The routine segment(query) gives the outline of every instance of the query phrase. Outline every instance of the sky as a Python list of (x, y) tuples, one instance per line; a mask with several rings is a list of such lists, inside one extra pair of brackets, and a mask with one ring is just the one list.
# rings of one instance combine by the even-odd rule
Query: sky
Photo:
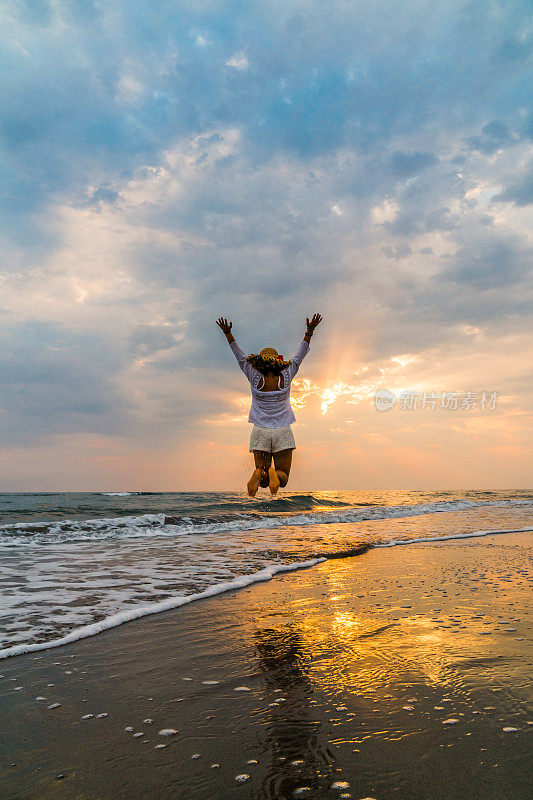
[[(248, 384), (215, 321), (220, 314), (232, 320), (235, 338), (248, 354), (271, 345), (290, 358), (304, 335), (306, 318), (319, 311), (324, 317), (292, 388), (296, 448), (289, 488), (295, 490), (381, 488), (530, 488), (532, 484), (531, 204), (533, 199), (531, 79), (533, 27), (528, 1), (411, 0), (264, 2), (137, 0), (4, 0), (0, 12), (1, 91), (0, 96), (1, 220), (0, 319), (0, 491), (242, 490), (251, 470)], [(392, 409), (378, 411), (374, 393), (387, 390), (395, 399)]]

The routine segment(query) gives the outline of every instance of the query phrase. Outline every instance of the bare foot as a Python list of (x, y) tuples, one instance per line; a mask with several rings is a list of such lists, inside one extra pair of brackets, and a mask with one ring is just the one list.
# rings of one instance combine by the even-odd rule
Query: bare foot
[(249, 496), (254, 497), (258, 491), (259, 485), (261, 478), (262, 472), (260, 468), (256, 468), (247, 484), (247, 488)]
[(270, 467), (268, 471), (269, 477), (269, 486), (271, 494), (274, 495), (276, 494), (280, 486), (279, 478), (274, 467)]

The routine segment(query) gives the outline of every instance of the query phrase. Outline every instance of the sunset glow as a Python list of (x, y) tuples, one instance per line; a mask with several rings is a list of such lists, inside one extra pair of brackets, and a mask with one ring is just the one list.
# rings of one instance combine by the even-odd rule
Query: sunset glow
[[(524, 486), (531, 480), (531, 332), (529, 308), (531, 248), (530, 123), (524, 100), (525, 64), (517, 32), (526, 30), (520, 5), (478, 8), (484, 24), (465, 22), (457, 5), (423, 19), (432, 57), (412, 62), (420, 35), (419, 10), (407, 2), (391, 17), (387, 9), (355, 4), (351, 19), (332, 9), (326, 24), (302, 10), (306, 51), (293, 52), (291, 9), (277, 6), (267, 21), (253, 4), (241, 11), (247, 21), (233, 39), (222, 7), (211, 5), (171, 10), (156, 3), (150, 27), (130, 25), (128, 7), (77, 17), (71, 5), (60, 1), (33, 18), (23, 4), (7, 4), (1, 13), (3, 42), (10, 59), (3, 144), (7, 159), (3, 237), (1, 382), (2, 489), (105, 488), (189, 489), (239, 487), (249, 466), (249, 389), (214, 321), (221, 313), (232, 319), (237, 340), (248, 354), (270, 344), (290, 358), (304, 335), (306, 317), (319, 310), (324, 319), (291, 390), (297, 421), (294, 487), (361, 486)], [(493, 409), (403, 408), (399, 397), (406, 393), (498, 393)], [(95, 470), (87, 442), (97, 436), (114, 468)], [(375, 391), (392, 392), (396, 403), (382, 414), (375, 405)], [(257, 28), (262, 36), (249, 42), (246, 32)], [(376, 15), (384, 21), (381, 35), (375, 36)]]

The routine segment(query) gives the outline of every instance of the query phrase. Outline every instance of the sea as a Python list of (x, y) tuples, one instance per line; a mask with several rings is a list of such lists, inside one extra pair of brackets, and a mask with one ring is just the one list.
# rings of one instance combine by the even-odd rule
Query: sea
[(0, 658), (51, 648), (93, 635), (135, 619), (272, 578), (278, 573), (307, 568), (331, 558), (351, 558), (357, 570), (357, 559), (369, 548), (383, 548), (383, 558), (393, 558), (394, 548), (406, 545), (423, 546), (425, 542), (464, 539), (520, 530), (533, 531), (533, 491), (520, 490), (480, 491), (382, 490), (282, 492), (276, 498), (263, 493), (252, 499), (242, 492), (175, 492), (0, 493)]

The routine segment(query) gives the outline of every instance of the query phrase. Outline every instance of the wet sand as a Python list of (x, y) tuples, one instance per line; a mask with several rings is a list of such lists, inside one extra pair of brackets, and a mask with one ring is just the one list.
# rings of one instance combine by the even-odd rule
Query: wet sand
[(0, 745), (2, 798), (161, 798), (363, 798), (415, 800), (520, 799), (530, 796), (532, 712), (527, 710), (532, 669), (530, 532), (372, 550), (358, 557), (325, 562), (311, 569), (278, 576), (271, 581), (140, 620), (65, 647), (0, 661)]

